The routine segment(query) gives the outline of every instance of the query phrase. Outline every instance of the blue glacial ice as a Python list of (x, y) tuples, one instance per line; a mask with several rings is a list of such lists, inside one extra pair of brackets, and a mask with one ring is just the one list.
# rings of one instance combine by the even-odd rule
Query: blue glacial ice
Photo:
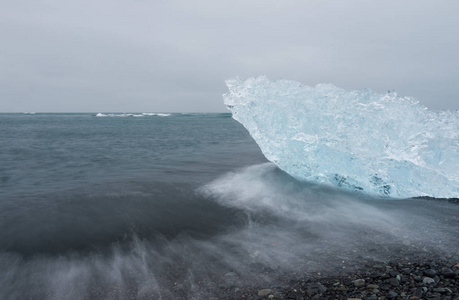
[(348, 91), (329, 84), (322, 84), (312, 87), (288, 80), (271, 81), (263, 76), (243, 80), (237, 78), (226, 80), (229, 92), (223, 95), (225, 105), (231, 110), (233, 118), (242, 124), (249, 132), (261, 149), (266, 158), (293, 177), (303, 180), (336, 185), (340, 187), (370, 194), (401, 198), (423, 196), (443, 198), (459, 198), (459, 111), (432, 112), (412, 98), (400, 97), (395, 93), (380, 94), (368, 89)]

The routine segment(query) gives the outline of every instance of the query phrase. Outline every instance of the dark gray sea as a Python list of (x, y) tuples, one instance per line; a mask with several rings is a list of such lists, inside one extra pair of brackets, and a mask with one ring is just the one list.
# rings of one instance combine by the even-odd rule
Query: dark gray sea
[(450, 259), (459, 259), (459, 204), (455, 200), (437, 199), (381, 199), (296, 180), (267, 161), (247, 131), (227, 114), (92, 114), (0, 114), (0, 299), (202, 299), (218, 295), (223, 290), (236, 293), (241, 286), (270, 287), (307, 274), (336, 274), (357, 268), (367, 261), (397, 260), (426, 253)]

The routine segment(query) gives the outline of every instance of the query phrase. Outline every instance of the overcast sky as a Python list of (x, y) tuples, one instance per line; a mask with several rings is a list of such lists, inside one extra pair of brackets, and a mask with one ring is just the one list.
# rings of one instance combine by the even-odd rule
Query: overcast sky
[(225, 79), (236, 76), (246, 77), (266, 75), (272, 80), (283, 78), (299, 81), (304, 84), (331, 83), (346, 89), (371, 88), (381, 93), (394, 88), (401, 96), (412, 96), (431, 109), (459, 109), (459, 0), (428, 1), (422, 0), (342, 0), (263, 1), (235, 0), (176, 1), (172, 0), (0, 0), (0, 112), (213, 112), (226, 111), (221, 95), (226, 92)]

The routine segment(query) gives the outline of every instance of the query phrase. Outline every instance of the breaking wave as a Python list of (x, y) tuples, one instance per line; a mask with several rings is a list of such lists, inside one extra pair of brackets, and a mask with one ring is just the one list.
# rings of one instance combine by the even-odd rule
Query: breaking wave
[(234, 119), (244, 125), (261, 149), (266, 158), (294, 177), (303, 180), (331, 184), (347, 189), (391, 197), (407, 197), (426, 196), (450, 198), (459, 197), (459, 113), (450, 111), (434, 112), (428, 110), (414, 99), (407, 97), (400, 97), (395, 93), (379, 94), (369, 89), (363, 90), (347, 91), (330, 84), (320, 84), (314, 87), (306, 86), (294, 81), (285, 80), (271, 81), (263, 76), (242, 80), (238, 78), (226, 80), (229, 91), (224, 97), (224, 102), (231, 112)]

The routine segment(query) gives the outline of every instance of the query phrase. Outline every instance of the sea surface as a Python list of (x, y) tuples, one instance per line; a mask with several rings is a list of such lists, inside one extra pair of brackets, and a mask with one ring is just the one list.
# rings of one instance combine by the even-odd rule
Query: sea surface
[(240, 286), (269, 287), (282, 284), (287, 280), (312, 273), (335, 274), (357, 268), (366, 261), (401, 259), (426, 253), (450, 259), (459, 259), (459, 204), (455, 200), (424, 198), (396, 199), (379, 198), (295, 179), (267, 160), (247, 131), (227, 114), (0, 114), (0, 299), (160, 299), (199, 299), (219, 295), (223, 289), (237, 292)]

